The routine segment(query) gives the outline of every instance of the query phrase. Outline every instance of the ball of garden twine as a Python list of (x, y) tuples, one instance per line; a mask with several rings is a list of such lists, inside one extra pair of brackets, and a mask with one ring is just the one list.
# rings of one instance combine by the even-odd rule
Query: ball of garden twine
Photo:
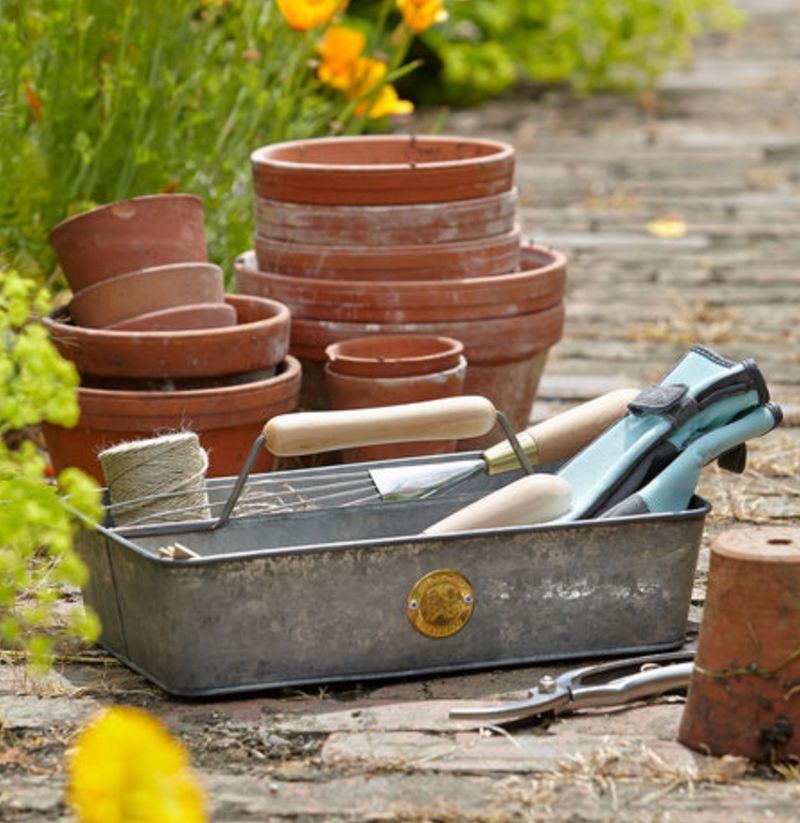
[(199, 443), (198, 434), (191, 432), (178, 432), (154, 438), (120, 443), (97, 455), (103, 471), (111, 502), (111, 510), (115, 526), (205, 519), (211, 516), (205, 482), (209, 456)]

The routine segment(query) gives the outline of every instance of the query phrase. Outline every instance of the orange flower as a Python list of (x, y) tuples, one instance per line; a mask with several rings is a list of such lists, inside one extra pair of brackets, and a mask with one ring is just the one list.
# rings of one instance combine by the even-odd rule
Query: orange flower
[(446, 20), (448, 15), (444, 7), (444, 0), (396, 0), (397, 6), (401, 13), (406, 24), (410, 29), (416, 33), (422, 32), (436, 23)]
[(33, 89), (30, 78), (26, 78), (24, 82), (25, 94), (30, 108), (32, 112), (31, 121), (35, 122), (41, 119), (41, 115), (42, 101)]
[(296, 31), (306, 31), (315, 27), (329, 22), (335, 13), (346, 8), (348, 0), (276, 0), (277, 6), (289, 25)]
[[(387, 65), (383, 61), (363, 56), (362, 52), (366, 44), (366, 38), (361, 32), (345, 26), (335, 25), (328, 29), (322, 42), (316, 47), (323, 61), (317, 72), (318, 79), (330, 86), (345, 92), (351, 101), (370, 96), (383, 84), (387, 71)], [(355, 107), (355, 115), (360, 116), (369, 111), (369, 117), (374, 119), (390, 114), (404, 114), (413, 111), (413, 104), (408, 101), (400, 100), (394, 88), (386, 83), (380, 90), (370, 106), (368, 98), (362, 101)]]
[(351, 76), (366, 44), (366, 36), (355, 29), (340, 25), (333, 25), (327, 29), (323, 41), (317, 45), (317, 51), (324, 60), (318, 71), (318, 76), (321, 81), (335, 88), (346, 90), (350, 88), (352, 84)]

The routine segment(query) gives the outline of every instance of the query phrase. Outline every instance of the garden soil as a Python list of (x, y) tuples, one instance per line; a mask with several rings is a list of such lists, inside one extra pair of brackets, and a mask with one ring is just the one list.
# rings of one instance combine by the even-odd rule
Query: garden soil
[[(740, 35), (703, 39), (691, 69), (670, 74), (648, 95), (577, 97), (563, 91), (533, 90), (450, 115), (447, 132), (509, 140), (518, 150), (519, 218), (526, 236), (569, 253), (569, 280), (565, 336), (551, 353), (533, 416), (536, 420), (615, 387), (656, 382), (690, 345), (702, 342), (732, 359), (754, 357), (786, 412), (785, 424), (751, 448), (749, 467), (741, 477), (706, 468), (699, 491), (715, 506), (706, 526), (690, 618), (690, 631), (700, 620), (710, 544), (720, 532), (761, 523), (797, 524), (800, 510), (800, 21), (796, 0), (746, 0), (751, 22)], [(267, 692), (240, 699), (184, 701), (171, 698), (94, 647), (57, 664), (49, 678), (33, 681), (11, 657), (0, 668), (0, 821), (70, 821), (63, 799), (65, 751), (78, 728), (101, 706), (114, 703), (148, 708), (185, 742), (206, 789), (213, 821), (348, 821), (664, 821), (800, 821), (800, 765), (774, 769), (731, 758), (706, 757), (686, 749), (676, 739), (684, 699), (671, 696), (612, 711), (587, 711), (545, 722), (478, 730), (447, 719), (449, 709), (477, 699), (518, 699), (544, 673), (558, 673), (562, 668), (524, 667), (444, 677)]]

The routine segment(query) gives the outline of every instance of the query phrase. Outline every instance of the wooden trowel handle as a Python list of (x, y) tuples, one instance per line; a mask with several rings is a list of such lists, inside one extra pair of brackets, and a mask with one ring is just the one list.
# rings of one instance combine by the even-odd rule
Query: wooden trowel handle
[(527, 475), (457, 511), (425, 529), (423, 534), (439, 534), (479, 529), (529, 525), (551, 521), (565, 514), (570, 508), (572, 496), (570, 484), (560, 476), (541, 473)]
[[(612, 391), (545, 420), (518, 434), (518, 440), (533, 465), (564, 461), (572, 457), (595, 439), (613, 423), (626, 414), (628, 405), (640, 392), (636, 389), (625, 388)], [(495, 474), (519, 468), (519, 463), (509, 443), (503, 441), (482, 453), (487, 465), (489, 474)]]
[(351, 410), (291, 413), (274, 417), (264, 426), (265, 445), (275, 456), (297, 456), (339, 449), (411, 441), (466, 438), (481, 436), (489, 432), (496, 422), (496, 409), (490, 401), (483, 397), (469, 395), (407, 404)]

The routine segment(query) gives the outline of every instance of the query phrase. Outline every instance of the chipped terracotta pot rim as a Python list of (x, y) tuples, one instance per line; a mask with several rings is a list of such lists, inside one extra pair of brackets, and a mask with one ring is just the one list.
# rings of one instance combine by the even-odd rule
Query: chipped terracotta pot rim
[(48, 239), (52, 238), (75, 226), (76, 224), (107, 215), (117, 216), (127, 208), (141, 204), (146, 204), (156, 201), (166, 203), (166, 198), (171, 198), (170, 202), (174, 203), (178, 200), (194, 204), (201, 208), (204, 204), (202, 198), (196, 195), (187, 193), (164, 194), (155, 194), (143, 195), (97, 206), (88, 210), (64, 219), (49, 230)]

